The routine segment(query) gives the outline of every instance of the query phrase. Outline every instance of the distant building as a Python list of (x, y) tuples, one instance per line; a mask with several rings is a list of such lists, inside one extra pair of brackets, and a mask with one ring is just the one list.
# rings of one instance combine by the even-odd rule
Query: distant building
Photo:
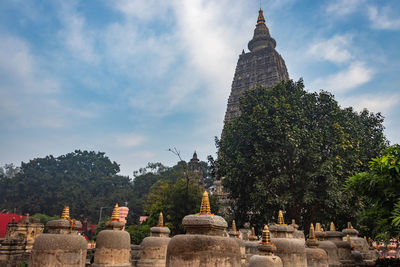
[(189, 162), (188, 164), (188, 168), (189, 174), (197, 178), (199, 184), (204, 186), (203, 170), (198, 158), (197, 155), (196, 151), (195, 151), (192, 158)]

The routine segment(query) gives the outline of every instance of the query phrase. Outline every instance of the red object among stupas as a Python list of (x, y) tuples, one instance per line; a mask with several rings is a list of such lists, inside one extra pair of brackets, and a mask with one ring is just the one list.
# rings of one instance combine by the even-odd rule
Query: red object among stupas
[(4, 238), (6, 234), (7, 225), (10, 221), (11, 223), (14, 217), (15, 218), (15, 222), (19, 222), (19, 220), (23, 220), (25, 219), (25, 215), (16, 214), (0, 213), (0, 238)]

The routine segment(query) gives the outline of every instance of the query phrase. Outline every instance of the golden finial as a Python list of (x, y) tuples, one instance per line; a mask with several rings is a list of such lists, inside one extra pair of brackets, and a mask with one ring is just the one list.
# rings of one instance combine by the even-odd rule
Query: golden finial
[(308, 240), (313, 241), (317, 240), (316, 239), (315, 234), (314, 226), (311, 222), (309, 236)]
[(364, 240), (367, 241), (367, 237), (365, 236), (364, 235)]
[(235, 220), (233, 220), (232, 223), (232, 232), (235, 232), (236, 234), (237, 230)]
[(68, 220), (70, 217), (69, 206), (65, 206), (63, 209), (61, 217), (61, 220)]
[(321, 225), (318, 221), (315, 226), (315, 231), (317, 232), (321, 232)]
[(157, 227), (163, 227), (164, 226), (163, 219), (163, 215), (161, 211), (159, 215)]
[(292, 225), (293, 225), (297, 224), (295, 223), (295, 219), (292, 219)]
[(264, 244), (271, 244), (270, 232), (268, 226), (269, 225), (265, 225), (263, 230), (262, 233), (262, 239), (261, 243)]
[(333, 222), (331, 222), (330, 225), (330, 231), (336, 231), (336, 230), (335, 226)]
[(202, 201), (200, 209), (200, 215), (211, 215), (210, 204), (208, 195), (207, 191), (204, 191), (202, 199)]
[(251, 229), (251, 236), (255, 236), (255, 230), (253, 226)]
[(324, 228), (321, 227), (321, 232), (324, 232)]
[(111, 221), (119, 221), (120, 219), (119, 213), (119, 209), (118, 204), (116, 204), (113, 210), (112, 214)]
[(352, 222), (348, 222), (347, 225), (347, 229), (353, 229), (353, 227), (351, 223)]
[(347, 234), (346, 237), (347, 242), (348, 242), (353, 250), (354, 246), (352, 243), (352, 242), (350, 238), (350, 235)]
[(279, 210), (278, 217), (278, 224), (281, 225), (285, 225), (284, 220), (283, 214), (282, 210)]
[(263, 15), (263, 11), (260, 6), (259, 14), (257, 22), (258, 24), (263, 23), (265, 23), (265, 20)]

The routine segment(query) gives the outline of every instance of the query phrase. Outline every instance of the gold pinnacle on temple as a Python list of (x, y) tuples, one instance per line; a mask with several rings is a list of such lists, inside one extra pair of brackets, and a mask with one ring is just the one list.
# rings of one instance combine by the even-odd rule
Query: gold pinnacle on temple
[(202, 201), (200, 209), (200, 215), (211, 215), (210, 204), (208, 195), (207, 191), (204, 191), (202, 199)]
[(310, 241), (314, 241), (316, 240), (314, 226), (311, 222), (310, 229), (308, 240)]
[(348, 222), (347, 225), (347, 229), (353, 229), (353, 227), (351, 223), (352, 222)]
[(70, 217), (69, 206), (65, 206), (63, 209), (61, 217), (61, 220), (68, 220)]
[(265, 225), (263, 230), (262, 233), (262, 238), (261, 243), (264, 244), (271, 244), (270, 239), (271, 241), (268, 225)]
[(315, 231), (317, 232), (321, 232), (321, 224), (317, 222), (315, 227)]
[(232, 223), (232, 232), (236, 233), (237, 231), (235, 220), (233, 220)]
[(264, 23), (265, 23), (265, 20), (263, 15), (263, 11), (260, 7), (258, 19), (257, 22), (257, 24)]
[(347, 234), (346, 237), (347, 242), (350, 244), (352, 250), (354, 248), (354, 244), (353, 246), (352, 242), (350, 238), (350, 235)]
[(278, 217), (278, 224), (281, 225), (285, 225), (284, 220), (283, 214), (282, 210), (279, 210)]
[(330, 225), (330, 231), (336, 231), (336, 230), (335, 226), (333, 222), (331, 222)]
[(158, 220), (157, 227), (163, 227), (164, 225), (163, 220), (163, 216), (162, 212), (160, 212)]
[(119, 209), (118, 204), (116, 204), (113, 210), (112, 214), (111, 221), (119, 221), (120, 219), (119, 213)]
[(255, 236), (255, 230), (253, 226), (251, 229), (251, 236)]

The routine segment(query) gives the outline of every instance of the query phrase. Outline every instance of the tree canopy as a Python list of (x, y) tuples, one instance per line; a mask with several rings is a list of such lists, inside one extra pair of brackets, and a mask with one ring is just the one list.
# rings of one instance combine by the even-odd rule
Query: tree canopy
[(370, 162), (369, 169), (365, 172), (358, 173), (350, 178), (347, 182), (347, 189), (361, 198), (362, 202), (362, 208), (359, 214), (359, 222), (364, 228), (363, 230), (372, 234), (373, 236), (387, 240), (392, 237), (400, 237), (400, 145), (393, 145), (385, 150), (384, 154), (380, 157), (373, 158)]
[(254, 224), (261, 225), (272, 219), (276, 219), (277, 212), (280, 208), (286, 212), (286, 217), (296, 219), (300, 224), (309, 225), (310, 221), (326, 222), (333, 220), (341, 226), (353, 215), (358, 203), (354, 196), (343, 190), (346, 179), (358, 172), (366, 170), (369, 159), (378, 155), (385, 147), (387, 142), (383, 133), (383, 118), (380, 113), (374, 114), (365, 110), (359, 113), (350, 108), (341, 108), (333, 95), (327, 92), (311, 93), (305, 91), (303, 81), (294, 82), (290, 81), (278, 83), (274, 88), (267, 90), (259, 85), (243, 94), (240, 100), (240, 116), (226, 123), (220, 140), (216, 141), (218, 152), (217, 169), (219, 177), (223, 178), (224, 187), (234, 201), (233, 209), (235, 217), (239, 224), (249, 221)]

